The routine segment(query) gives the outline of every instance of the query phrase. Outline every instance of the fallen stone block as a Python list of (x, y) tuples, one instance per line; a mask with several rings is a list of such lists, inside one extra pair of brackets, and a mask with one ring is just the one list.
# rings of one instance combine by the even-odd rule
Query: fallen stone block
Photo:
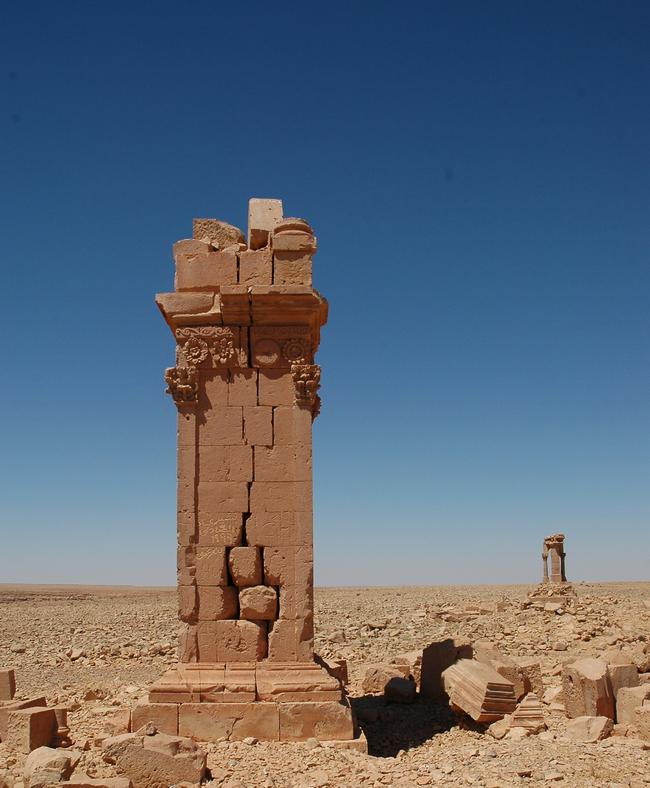
[(544, 717), (544, 709), (539, 699), (536, 694), (531, 692), (527, 694), (521, 702), (520, 702), (511, 716), (510, 727), (522, 727), (534, 733), (539, 733), (547, 727)]
[(343, 686), (348, 685), (349, 679), (347, 660), (343, 659), (328, 659), (315, 655), (315, 661), (325, 669), (329, 675), (339, 680)]
[(641, 739), (646, 741), (650, 741), (650, 702), (646, 701), (642, 706), (635, 709), (634, 725)]
[(421, 667), (420, 692), (423, 697), (441, 700), (447, 699), (442, 678), (442, 673), (459, 659), (458, 647), (452, 638), (432, 643), (423, 649)]
[(80, 759), (81, 753), (69, 750), (65, 751), (44, 746), (33, 750), (26, 759), (23, 772), (26, 788), (43, 788), (52, 783), (61, 783), (69, 778)]
[(121, 709), (121, 710), (111, 715), (104, 720), (103, 727), (103, 731), (109, 736), (116, 736), (121, 734), (130, 732), (131, 726), (131, 711), (128, 709)]
[(606, 664), (603, 660), (592, 658), (584, 658), (564, 666), (562, 670), (562, 678), (563, 700), (567, 715), (571, 718), (576, 718), (584, 716), (604, 716), (614, 720), (615, 716), (615, 710), (614, 697)]
[(596, 742), (606, 738), (613, 732), (613, 723), (611, 718), (604, 716), (581, 716), (573, 719), (568, 723), (566, 730), (566, 735), (572, 740), (581, 742), (590, 743)]
[(523, 677), (525, 692), (527, 693), (534, 692), (540, 698), (544, 695), (544, 687), (541, 666), (539, 660), (533, 657), (520, 657), (515, 660)]
[(525, 682), (523, 673), (515, 661), (508, 656), (504, 654), (492, 643), (488, 641), (477, 641), (474, 645), (474, 656), (476, 660), (484, 664), (490, 665), (496, 672), (512, 683), (515, 689), (515, 695), (518, 701), (526, 694)]
[(635, 713), (636, 709), (642, 707), (645, 701), (650, 699), (650, 685), (641, 685), (637, 687), (622, 687), (619, 691), (616, 700), (616, 718), (618, 723), (634, 724), (635, 720)]
[(385, 664), (367, 665), (362, 682), (362, 689), (365, 694), (376, 694), (383, 693), (388, 682), (394, 677), (407, 679), (409, 674), (407, 667), (402, 665)]
[(490, 724), (487, 730), (488, 734), (499, 741), (504, 738), (510, 729), (510, 725), (511, 715), (507, 715), (502, 718)]
[(408, 667), (409, 673), (419, 688), (421, 679), (422, 655), (422, 651), (418, 650), (413, 650), (400, 655), (392, 660), (392, 664)]
[(515, 710), (516, 704), (514, 685), (489, 666), (474, 660), (462, 659), (445, 670), (442, 675), (445, 691), (449, 697), (450, 705), (457, 710), (463, 712), (479, 723), (492, 722)]
[(389, 680), (384, 689), (384, 696), (386, 701), (390, 703), (396, 703), (407, 704), (412, 703), (416, 700), (417, 690), (415, 682), (411, 678), (394, 677)]
[(634, 663), (608, 663), (608, 671), (613, 695), (616, 700), (619, 690), (623, 688), (639, 687), (639, 676), (637, 668)]
[(10, 711), (20, 709), (35, 707), (46, 707), (47, 703), (45, 697), (39, 697), (26, 700), (8, 702), (0, 705), (0, 741), (6, 741), (8, 730), (8, 715)]
[(103, 758), (108, 763), (114, 764), (118, 771), (129, 777), (135, 788), (157, 788), (174, 785), (180, 782), (200, 783), (206, 772), (206, 755), (194, 742), (189, 739), (164, 734), (144, 735), (130, 733), (106, 739), (103, 744)]
[(0, 701), (11, 701), (15, 694), (16, 685), (15, 682), (15, 673), (14, 669), (0, 669)]
[(28, 753), (40, 747), (48, 747), (56, 742), (57, 722), (54, 710), (43, 707), (34, 707), (9, 711), (7, 722), (7, 734), (5, 742), (9, 748), (21, 753)]

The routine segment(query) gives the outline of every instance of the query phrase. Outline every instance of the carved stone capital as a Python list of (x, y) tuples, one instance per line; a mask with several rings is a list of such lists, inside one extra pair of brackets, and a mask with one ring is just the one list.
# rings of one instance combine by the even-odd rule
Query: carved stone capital
[(311, 364), (292, 364), (291, 371), (295, 387), (295, 401), (297, 405), (310, 407), (313, 413), (317, 414), (320, 409), (320, 399), (318, 392), (320, 385), (321, 370), (319, 365)]
[(198, 390), (197, 371), (195, 366), (181, 366), (166, 369), (164, 375), (167, 386), (166, 393), (171, 394), (174, 400), (177, 405), (184, 405), (196, 403), (198, 399)]

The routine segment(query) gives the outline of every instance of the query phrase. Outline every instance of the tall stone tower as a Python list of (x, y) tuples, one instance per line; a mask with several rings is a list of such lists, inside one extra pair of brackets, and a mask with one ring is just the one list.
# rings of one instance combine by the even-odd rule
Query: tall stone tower
[(150, 688), (149, 704), (142, 704), (137, 713), (165, 731), (204, 740), (252, 736), (269, 740), (354, 740), (352, 712), (339, 680), (314, 659), (313, 643), (312, 424), (319, 411), (320, 368), (313, 361), (327, 315), (327, 302), (312, 286), (312, 262), (317, 240), (306, 221), (284, 217), (280, 200), (250, 200), (248, 239), (235, 227), (214, 219), (195, 219), (192, 239), (175, 243), (175, 292), (157, 295), (156, 301), (176, 341), (176, 364), (164, 374), (178, 413), (178, 587), (180, 630), (179, 662)]

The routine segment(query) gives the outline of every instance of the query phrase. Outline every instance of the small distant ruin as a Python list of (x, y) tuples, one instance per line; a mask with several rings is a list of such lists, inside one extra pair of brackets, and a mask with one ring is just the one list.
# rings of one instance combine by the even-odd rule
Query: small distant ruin
[[(565, 567), (565, 555), (564, 546), (565, 534), (558, 533), (544, 538), (542, 557), (543, 563), (543, 582), (560, 583), (567, 583)], [(549, 553), (551, 558), (551, 572), (549, 577), (548, 566), (548, 561)]]
[[(529, 598), (532, 604), (541, 604), (556, 605), (560, 607), (570, 606), (576, 598), (576, 593), (571, 584), (567, 581), (566, 572), (566, 554), (564, 548), (565, 535), (561, 533), (556, 533), (544, 538), (542, 551), (543, 577), (542, 583), (529, 594)], [(549, 556), (550, 558), (550, 573), (549, 570)]]

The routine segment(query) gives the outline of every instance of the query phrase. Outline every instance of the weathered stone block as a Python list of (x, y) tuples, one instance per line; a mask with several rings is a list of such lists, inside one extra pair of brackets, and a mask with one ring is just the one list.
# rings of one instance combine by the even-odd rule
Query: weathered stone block
[(240, 618), (250, 620), (274, 620), (277, 616), (278, 601), (275, 589), (268, 586), (259, 585), (240, 589), (239, 594), (239, 602)]
[(242, 544), (243, 525), (243, 513), (228, 513), (224, 512), (215, 514), (209, 518), (201, 520), (198, 525), (198, 544), (201, 546), (219, 546), (230, 547), (237, 546)]
[(228, 406), (245, 406), (247, 407), (257, 406), (258, 402), (258, 374), (256, 369), (243, 368), (232, 371), (228, 391)]
[(250, 511), (254, 513), (263, 512), (313, 512), (313, 506), (311, 482), (260, 482), (254, 481), (251, 486), (250, 497)]
[(650, 685), (642, 685), (635, 687), (620, 687), (616, 699), (616, 718), (618, 723), (627, 724), (634, 724), (635, 720), (635, 711), (643, 705), (646, 700), (650, 700)]
[(154, 725), (157, 730), (162, 733), (174, 736), (178, 735), (178, 704), (174, 703), (151, 703), (144, 701), (140, 701), (131, 709), (131, 728), (134, 733), (139, 731), (145, 726), (150, 723)]
[(313, 541), (312, 530), (312, 516), (310, 512), (267, 512), (261, 511), (251, 515), (246, 522), (246, 537), (249, 545), (255, 545), (278, 548), (291, 546), (298, 547), (311, 547)]
[(228, 482), (199, 482), (197, 495), (198, 501), (198, 512), (200, 520), (208, 519), (222, 513), (242, 513), (248, 511), (248, 484), (243, 482), (226, 481)]
[(226, 407), (219, 407), (214, 410), (207, 412), (204, 419), (199, 421), (198, 434), (198, 442), (200, 446), (242, 445), (243, 441), (243, 412), (241, 406), (228, 406)]
[(221, 662), (253, 662), (264, 659), (267, 655), (266, 622), (258, 621), (234, 620), (215, 621), (217, 650), (216, 661)]
[(228, 619), (232, 619), (237, 616), (238, 608), (238, 599), (236, 587), (228, 586), (210, 586), (200, 585), (197, 587), (198, 593), (198, 617), (199, 621), (211, 621)]
[(179, 712), (179, 734), (201, 741), (213, 741), (221, 739), (233, 740), (241, 740), (250, 736), (254, 737), (261, 741), (277, 741), (279, 737), (279, 709), (276, 703), (253, 702), (255, 703), (211, 703), (181, 704)]
[(230, 446), (216, 446), (202, 452), (198, 466), (201, 482), (250, 482), (253, 478), (253, 450), (251, 446), (241, 445), (234, 445)]
[(259, 380), (258, 403), (260, 405), (273, 406), (284, 405), (286, 406), (294, 404), (295, 396), (295, 388), (293, 379), (290, 371), (285, 369), (264, 369), (259, 371)]
[(617, 663), (613, 664), (611, 662), (608, 666), (608, 672), (613, 694), (616, 700), (619, 690), (623, 688), (639, 687), (639, 680), (638, 671), (636, 665), (632, 663)]
[(196, 618), (197, 610), (197, 591), (195, 585), (178, 585), (178, 592), (179, 617), (181, 621), (192, 622)]
[(131, 733), (106, 739), (102, 744), (104, 760), (115, 765), (119, 772), (128, 776), (133, 782), (135, 788), (159, 788), (185, 782), (195, 784), (201, 782), (205, 774), (206, 764), (206, 754), (202, 751), (190, 740), (161, 733), (150, 736)]
[(634, 725), (641, 738), (646, 741), (650, 741), (650, 704), (646, 701), (642, 706), (635, 708)]
[(274, 446), (311, 446), (312, 440), (312, 416), (309, 409), (293, 405), (289, 406), (278, 406), (273, 409), (274, 433)]
[(250, 198), (249, 202), (248, 221), (248, 244), (250, 249), (256, 250), (267, 246), (269, 242), (269, 236), (275, 227), (283, 218), (282, 200), (272, 199)]
[(45, 746), (49, 747), (56, 744), (56, 732), (57, 728), (56, 717), (53, 709), (36, 707), (13, 710), (8, 712), (7, 721), (7, 734), (3, 741), (9, 748), (21, 753), (28, 753), (39, 747)]
[(268, 636), (268, 657), (270, 662), (307, 662), (313, 659), (314, 636), (313, 629), (313, 616), (310, 611), (310, 616), (302, 620), (291, 620), (279, 619), (274, 622)]
[(176, 255), (176, 269), (175, 286), (178, 291), (218, 290), (222, 285), (237, 284), (237, 275), (238, 269), (236, 253), (232, 252), (207, 251), (195, 254), (185, 252)]
[(524, 685), (526, 693), (534, 692), (540, 699), (544, 693), (544, 687), (541, 666), (539, 660), (533, 657), (518, 657), (516, 661), (524, 681)]
[(312, 469), (311, 446), (277, 446), (271, 447), (255, 446), (255, 480), (259, 482), (290, 482), (307, 481), (311, 479)]
[(322, 702), (289, 702), (279, 704), (280, 716), (280, 739), (284, 741), (304, 741), (309, 738), (315, 738), (320, 741), (326, 741), (331, 739), (342, 740), (350, 740), (354, 738), (354, 734), (351, 710), (347, 704), (330, 701)]
[(271, 446), (273, 443), (273, 436), (272, 415), (273, 409), (269, 406), (258, 406), (256, 407), (244, 407), (243, 411), (244, 425), (244, 438), (247, 444), (251, 446)]
[(262, 580), (262, 562), (260, 550), (257, 547), (244, 546), (232, 548), (229, 553), (229, 563), (230, 575), (235, 585), (239, 587), (255, 586), (261, 584)]
[(240, 229), (228, 223), (217, 219), (209, 218), (195, 218), (193, 221), (193, 238), (201, 240), (204, 239), (208, 241), (215, 247), (221, 249), (225, 249), (233, 245), (245, 244), (245, 239), (244, 235)]
[(239, 279), (240, 283), (248, 285), (270, 285), (272, 282), (272, 274), (273, 270), (272, 259), (272, 255), (270, 249), (267, 248), (263, 249), (240, 252), (239, 263)]
[(295, 251), (278, 251), (274, 250), (273, 261), (273, 283), (276, 285), (302, 285), (311, 286), (312, 282), (312, 256), (311, 252)]
[(615, 716), (614, 698), (606, 664), (603, 660), (591, 658), (584, 658), (563, 667), (562, 672), (562, 689), (564, 703), (567, 715), (572, 718), (587, 716), (605, 716), (613, 720)]
[(611, 718), (604, 716), (581, 716), (571, 720), (567, 725), (566, 734), (571, 740), (588, 743), (593, 743), (608, 737), (612, 733), (613, 727), (613, 723)]
[(195, 579), (197, 585), (208, 586), (220, 585), (224, 586), (228, 584), (228, 578), (226, 564), (226, 548), (221, 546), (206, 546), (198, 545), (196, 548), (196, 558)]
[(0, 669), (0, 701), (8, 701), (12, 700), (15, 694), (16, 687), (15, 678), (15, 673), (14, 669)]

